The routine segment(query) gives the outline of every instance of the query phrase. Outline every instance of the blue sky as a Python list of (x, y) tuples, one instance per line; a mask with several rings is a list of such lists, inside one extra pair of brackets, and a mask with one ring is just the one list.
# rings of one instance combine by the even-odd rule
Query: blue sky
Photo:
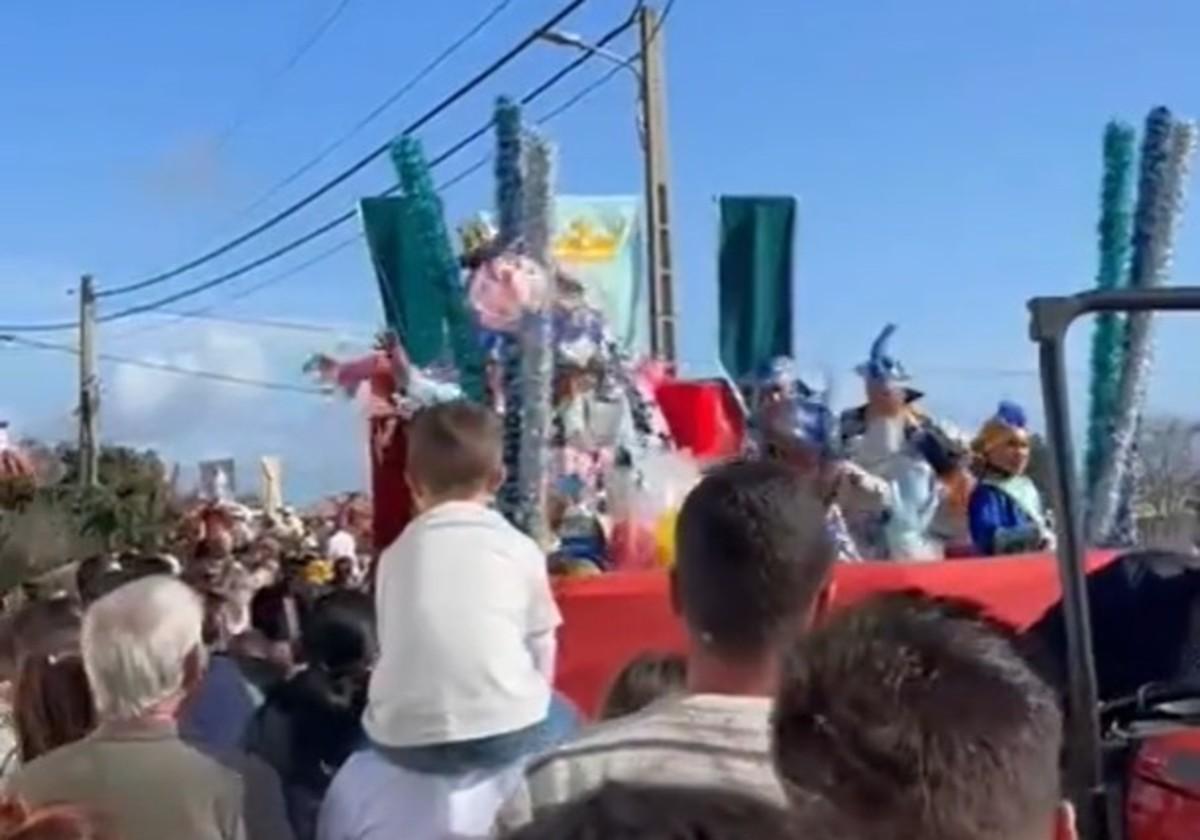
[[(797, 345), (805, 366), (830, 373), (848, 400), (858, 389), (849, 370), (885, 320), (901, 324), (896, 348), (927, 389), (934, 408), (971, 427), (1002, 397), (1038, 402), (1024, 308), (1027, 297), (1087, 287), (1094, 272), (1100, 133), (1114, 115), (1137, 123), (1157, 103), (1200, 116), (1199, 6), (1185, 0), (1149, 4), (1111, 0), (980, 2), (757, 2), (678, 0), (666, 32), (671, 164), (685, 371), (710, 372), (715, 354), (715, 204), (718, 193), (790, 193), (799, 197)], [(75, 303), (66, 293), (85, 269), (102, 285), (127, 282), (183, 260), (247, 226), (246, 205), (354, 122), (495, 4), (493, 0), (412, 3), (354, 0), (318, 45), (284, 78), (275, 73), (336, 0), (59, 3), (0, 3), (0, 96), (5, 118), (0, 138), (0, 322), (72, 319)], [(156, 446), (175, 459), (281, 452), (296, 497), (358, 485), (365, 471), (352, 407), (308, 396), (272, 394), (105, 365), (103, 432), (111, 439)], [(102, 350), (239, 375), (301, 383), (299, 364), (313, 350), (349, 348), (381, 320), (374, 284), (363, 249), (353, 248), (280, 284), (218, 309), (226, 315), (311, 321), (337, 332), (311, 333), (194, 321), (146, 331), (162, 319), (139, 319), (102, 330)], [(620, 77), (548, 129), (560, 144), (562, 190), (577, 193), (637, 193), (640, 179), (630, 80)], [(548, 15), (558, 0), (515, 0), (476, 41), (369, 129), (269, 206), (282, 206), (388, 136)], [(0, 348), (0, 411), (23, 432), (51, 436), (67, 433), (74, 396), (74, 359), (64, 355)], [(566, 57), (560, 48), (539, 46), (422, 134), (435, 153), (487, 119), (494, 95), (529, 89)], [(176, 289), (262, 253), (391, 182), (383, 161), (249, 247), (163, 288)], [(1152, 403), (1167, 412), (1189, 409), (1187, 320), (1177, 318), (1163, 329)], [(627, 12), (632, 0), (593, 0), (563, 27), (592, 37)], [(452, 221), (491, 203), (486, 169), (445, 194)], [(1179, 234), (1176, 278), (1196, 278), (1200, 268), (1200, 219), (1192, 212)], [(267, 276), (259, 273), (193, 302), (212, 305)], [(605, 69), (599, 65), (544, 101), (546, 109)], [(450, 175), (487, 150), (482, 144), (446, 165)]]

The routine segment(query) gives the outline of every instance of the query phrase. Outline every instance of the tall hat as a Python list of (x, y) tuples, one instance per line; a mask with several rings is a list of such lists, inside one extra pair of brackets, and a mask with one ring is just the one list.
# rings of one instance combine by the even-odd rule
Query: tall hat
[(1016, 436), (1028, 437), (1026, 413), (1020, 405), (1011, 401), (1002, 401), (994, 415), (985, 422), (972, 443), (972, 450), (982, 457), (996, 446)]
[(772, 445), (786, 447), (802, 447), (816, 450), (823, 456), (830, 456), (835, 453), (838, 425), (835, 415), (825, 403), (810, 398), (795, 397), (764, 405), (757, 411), (753, 425), (755, 438), (760, 448), (765, 449)]
[(911, 378), (901, 362), (888, 351), (892, 337), (898, 328), (895, 324), (887, 324), (872, 344), (867, 361), (857, 366), (855, 371), (869, 381), (887, 384), (901, 385), (910, 382)]

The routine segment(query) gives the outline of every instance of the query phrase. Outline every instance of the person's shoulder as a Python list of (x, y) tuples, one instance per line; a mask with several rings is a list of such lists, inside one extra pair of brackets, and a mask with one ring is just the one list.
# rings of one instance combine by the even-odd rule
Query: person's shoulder
[(765, 698), (721, 698), (703, 695), (666, 698), (637, 713), (590, 727), (578, 738), (531, 761), (526, 767), (525, 787), (530, 813), (537, 813), (614, 780), (648, 782), (650, 775), (684, 760), (692, 767), (708, 768), (710, 760), (725, 764), (732, 762), (769, 766), (769, 700)]
[(630, 715), (596, 723), (588, 727), (574, 739), (530, 761), (526, 769), (526, 776), (531, 779), (538, 776), (551, 775), (581, 763), (603, 762), (611, 755), (631, 745), (664, 738), (680, 718), (681, 698), (667, 698)]
[(69, 767), (90, 752), (87, 740), (63, 746), (32, 761), (15, 768), (6, 785), (8, 793), (28, 799), (36, 803), (42, 799), (40, 792), (46, 787), (53, 784), (56, 779), (60, 779)]

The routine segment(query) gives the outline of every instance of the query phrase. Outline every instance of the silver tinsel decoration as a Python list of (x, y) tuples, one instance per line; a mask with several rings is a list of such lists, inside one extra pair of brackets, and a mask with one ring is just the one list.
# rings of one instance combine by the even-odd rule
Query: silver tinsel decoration
[(547, 277), (546, 294), (540, 306), (525, 314), (519, 329), (522, 401), (522, 417), (518, 464), (518, 521), (543, 548), (549, 548), (552, 534), (547, 517), (547, 502), (554, 364), (551, 314), (553, 310), (555, 290), (552, 245), (554, 218), (554, 148), (544, 137), (530, 133), (523, 144), (524, 170), (524, 222), (523, 239), (527, 254), (545, 270)]
[[(1142, 151), (1142, 166), (1133, 235), (1134, 241), (1130, 287), (1146, 289), (1163, 285), (1170, 273), (1175, 230), (1184, 205), (1187, 178), (1197, 138), (1196, 125), (1190, 122), (1174, 123), (1167, 109), (1157, 109), (1149, 115)], [(1093, 492), (1089, 539), (1094, 544), (1110, 544), (1130, 469), (1135, 437), (1152, 363), (1152, 318), (1150, 313), (1133, 313), (1128, 318), (1124, 359), (1118, 389), (1114, 421), (1106, 459)]]

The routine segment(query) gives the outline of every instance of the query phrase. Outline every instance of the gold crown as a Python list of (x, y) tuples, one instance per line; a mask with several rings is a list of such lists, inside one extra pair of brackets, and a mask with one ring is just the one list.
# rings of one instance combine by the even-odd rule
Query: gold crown
[(495, 240), (497, 233), (495, 228), (483, 213), (461, 224), (458, 228), (458, 232), (462, 248), (464, 254), (471, 254), (488, 246)]
[(619, 247), (624, 230), (624, 223), (620, 222), (601, 228), (586, 219), (575, 219), (567, 226), (566, 230), (555, 239), (553, 247), (555, 257), (561, 262), (572, 263), (592, 263), (609, 261), (614, 257)]

